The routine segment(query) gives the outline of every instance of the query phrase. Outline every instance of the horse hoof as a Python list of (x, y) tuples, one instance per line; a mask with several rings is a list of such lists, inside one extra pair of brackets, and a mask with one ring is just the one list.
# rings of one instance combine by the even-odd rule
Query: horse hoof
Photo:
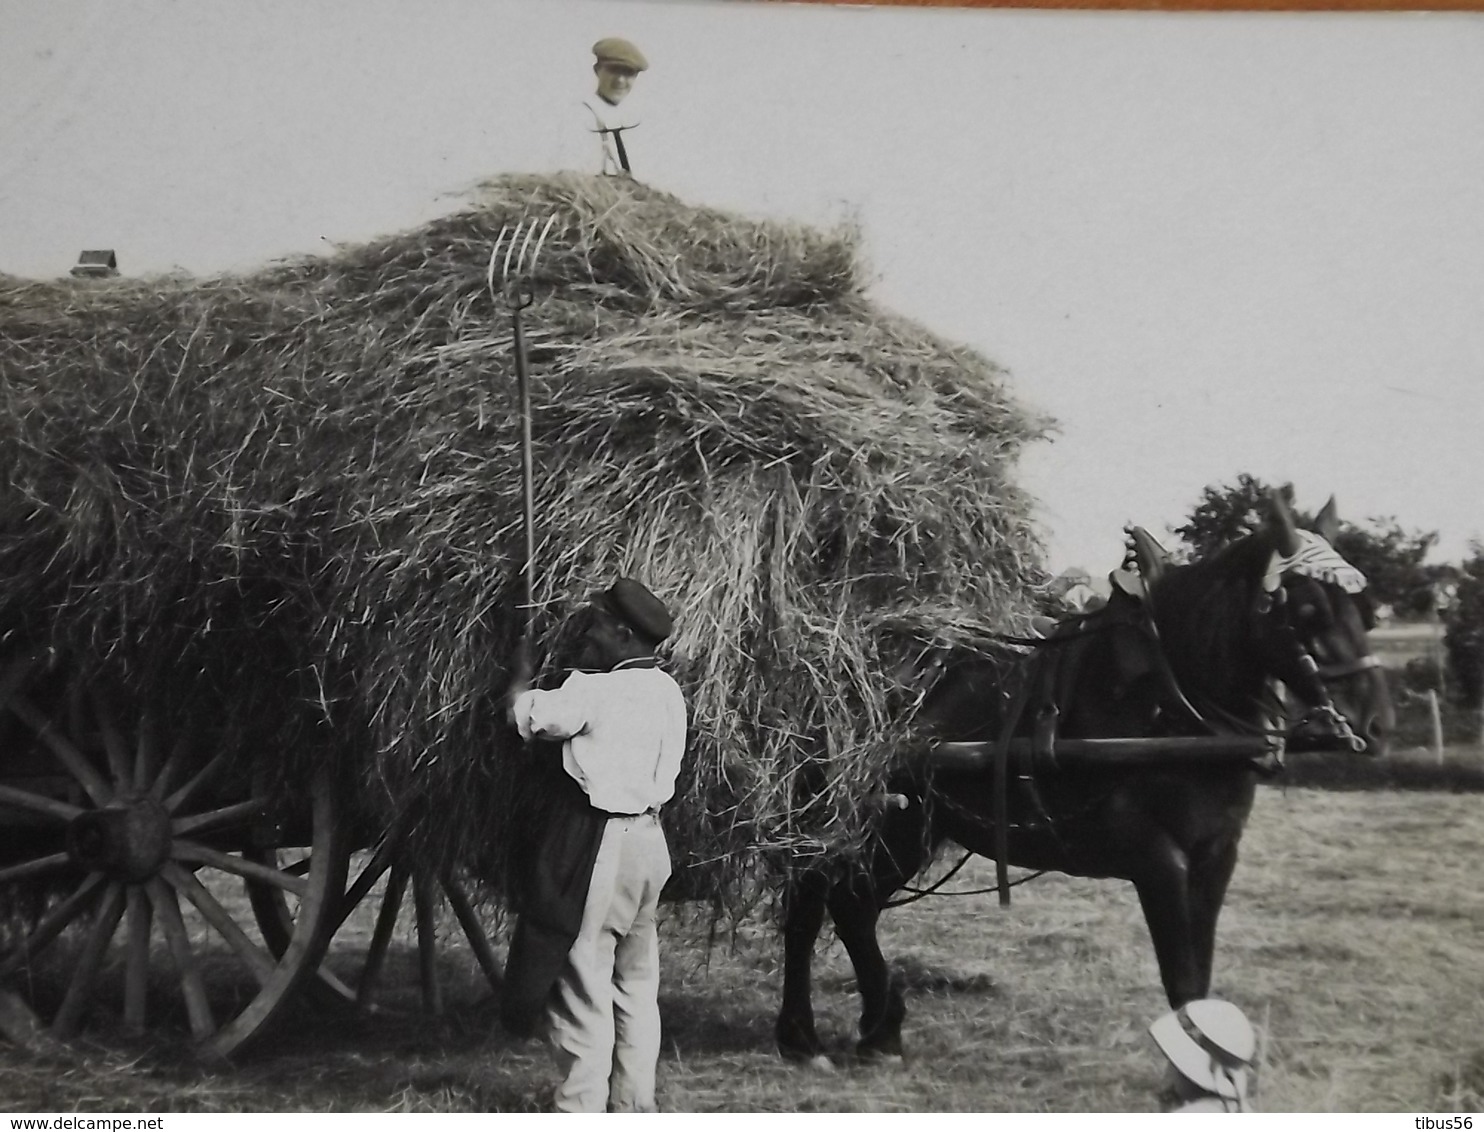
[(836, 1069), (835, 1064), (828, 1055), (821, 1053), (809, 1058), (805, 1063), (809, 1069), (823, 1073), (834, 1073)]

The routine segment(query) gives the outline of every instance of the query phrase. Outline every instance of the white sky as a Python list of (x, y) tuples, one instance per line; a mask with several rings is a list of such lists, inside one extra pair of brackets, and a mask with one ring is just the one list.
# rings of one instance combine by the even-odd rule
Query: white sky
[(1158, 530), (1181, 519), (1206, 485), (1244, 472), (1297, 485), (1300, 504), (1315, 508), (1333, 490), (1346, 517), (1385, 516), (1444, 535), (1439, 558), (1459, 558), (1484, 529), (1478, 504), (1484, 420), (1484, 14), (1199, 14), (852, 9), (684, 0), (0, 0), (0, 272), (41, 277), (64, 274), (82, 248), (115, 247), (125, 273), (230, 271), (410, 227), (460, 206), (458, 194), (480, 177), (586, 159), (592, 41), (613, 33), (637, 41), (652, 63), (636, 87), (631, 153), (640, 178), (694, 202), (817, 223), (859, 220), (879, 300), (979, 349), (1010, 369), (1021, 397), (1062, 420), (1058, 441), (1029, 452), (1022, 478), (1039, 499), (1054, 567), (1112, 568), (1129, 519)]

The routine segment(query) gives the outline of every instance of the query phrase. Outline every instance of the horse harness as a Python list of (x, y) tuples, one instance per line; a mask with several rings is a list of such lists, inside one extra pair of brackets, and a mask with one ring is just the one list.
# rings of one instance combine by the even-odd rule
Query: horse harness
[[(1064, 851), (1061, 827), (1099, 809), (1117, 787), (1117, 783), (1073, 813), (1055, 817), (1046, 806), (1037, 787), (1037, 764), (1055, 769), (1057, 731), (1063, 705), (1069, 703), (1080, 676), (1089, 638), (1125, 631), (1136, 633), (1137, 647), (1127, 638), (1115, 640), (1113, 646), (1123, 685), (1128, 688), (1145, 676), (1154, 676), (1158, 689), (1156, 712), (1214, 736), (1223, 730), (1192, 703), (1180, 686), (1161, 639), (1147, 589), (1136, 579), (1118, 586), (1104, 608), (1061, 623), (1051, 636), (1042, 638), (1001, 637), (1000, 642), (1036, 650), (1024, 659), (1029, 669), (1014, 693), (991, 752), (997, 892), (1001, 906), (1009, 906), (1009, 888), (1041, 875), (1041, 871), (1011, 882), (1008, 873), (1008, 840), (1010, 829), (1045, 829)], [(1031, 742), (1019, 746), (1014, 785), (1020, 789), (1032, 816), (1018, 823), (1009, 822), (1011, 739), (1027, 733)], [(1272, 774), (1282, 767), (1281, 744), (1275, 743), (1267, 755), (1249, 760), (1259, 773)], [(939, 796), (933, 801), (976, 825), (983, 819), (949, 797)], [(969, 852), (952, 870), (927, 890), (913, 890), (911, 901), (936, 892), (974, 855)], [(1252, 727), (1218, 708), (1230, 727), (1251, 732)], [(1293, 633), (1300, 655), (1315, 663)], [(961, 891), (944, 895), (971, 895)]]
[[(1056, 768), (1056, 730), (1062, 707), (1076, 686), (1085, 649), (1072, 647), (1092, 636), (1132, 627), (1144, 643), (1138, 657), (1130, 657), (1121, 639), (1114, 642), (1115, 659), (1127, 684), (1138, 678), (1141, 660), (1158, 680), (1157, 712), (1172, 708), (1172, 716), (1212, 736), (1222, 732), (1208, 716), (1213, 714), (1236, 733), (1263, 736), (1268, 742), (1265, 754), (1245, 759), (1257, 772), (1269, 776), (1282, 769), (1284, 737), (1315, 721), (1330, 728), (1355, 753), (1367, 747), (1331, 698), (1328, 685), (1379, 667), (1379, 659), (1370, 654), (1345, 663), (1320, 664), (1286, 612), (1287, 593), (1280, 578), (1289, 566), (1302, 574), (1336, 582), (1351, 593), (1364, 586), (1364, 578), (1321, 540), (1309, 539), (1306, 549), (1275, 564), (1254, 612), (1269, 617), (1279, 608), (1280, 633), (1308, 684), (1310, 707), (1292, 730), (1255, 727), (1215, 703), (1207, 703), (1203, 714), (1182, 691), (1159, 634), (1151, 587), (1144, 582), (1141, 559), (1159, 546), (1140, 529), (1127, 528), (1131, 537), (1124, 567), (1109, 575), (1115, 587), (1109, 603), (1096, 612), (1061, 622), (1048, 638), (999, 637), (1000, 643), (1035, 649), (1027, 661), (1031, 671), (1016, 690), (992, 751), (996, 889), (1002, 906), (1009, 906), (1008, 850), (1009, 764), (1012, 737), (1028, 732), (1031, 743), (1020, 745), (1020, 764), (1015, 780), (1029, 800), (1033, 817), (1014, 828), (1045, 828), (1064, 852), (1060, 830), (1036, 788), (1036, 762)], [(973, 855), (970, 851), (938, 882), (897, 903), (906, 903), (937, 892)], [(976, 825), (981, 819), (946, 796), (935, 800)], [(1062, 815), (1062, 823), (1103, 806), (1114, 787), (1072, 815)], [(1323, 571), (1337, 567), (1349, 572), (1350, 578), (1328, 575)], [(942, 662), (934, 660), (934, 680), (943, 672)], [(928, 682), (917, 699), (920, 705), (931, 687)], [(1013, 883), (1019, 884), (1043, 874), (1038, 871)], [(1057, 649), (1055, 662), (1046, 658), (1050, 649)]]

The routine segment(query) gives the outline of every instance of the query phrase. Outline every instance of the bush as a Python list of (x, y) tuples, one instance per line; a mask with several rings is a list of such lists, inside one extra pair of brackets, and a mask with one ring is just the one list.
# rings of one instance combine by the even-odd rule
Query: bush
[(1472, 548), (1472, 558), (1463, 564), (1454, 599), (1450, 602), (1445, 615), (1445, 633), (1444, 642), (1452, 685), (1458, 702), (1464, 707), (1478, 710), (1484, 706), (1484, 545), (1475, 543)]

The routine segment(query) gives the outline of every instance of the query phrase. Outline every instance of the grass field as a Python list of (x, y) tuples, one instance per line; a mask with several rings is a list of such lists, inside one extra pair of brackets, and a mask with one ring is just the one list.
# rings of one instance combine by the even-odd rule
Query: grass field
[[(780, 983), (780, 950), (769, 926), (751, 922), (709, 948), (700, 931), (672, 919), (666, 939), (661, 1105), (671, 1110), (1150, 1111), (1160, 1064), (1143, 1028), (1165, 1008), (1151, 950), (1131, 886), (1048, 876), (1018, 889), (1008, 912), (990, 896), (930, 899), (885, 915), (882, 940), (908, 990), (907, 1058), (893, 1065), (844, 1064), (832, 1073), (786, 1065), (772, 1051), (771, 1029)], [(1484, 810), (1477, 795), (1439, 792), (1342, 792), (1264, 787), (1260, 794), (1220, 930), (1216, 992), (1239, 1003), (1264, 1032), (1261, 1104), (1268, 1111), (1443, 1111), (1484, 1107), (1484, 899), (1477, 872), (1484, 855)], [(434, 1021), (395, 1011), (354, 1019), (306, 1004), (272, 1048), (227, 1068), (195, 1063), (166, 1041), (125, 1048), (102, 1015), (84, 1042), (45, 1054), (0, 1046), (0, 1109), (15, 1111), (448, 1111), (536, 1109), (549, 1097), (551, 1070), (541, 1046), (513, 1043), (497, 1032), (467, 953), (448, 949), (449, 1002), (467, 1004)], [(822, 1036), (846, 1053), (856, 1015), (853, 980), (838, 944), (820, 945), (816, 1002)], [(964, 888), (990, 883), (993, 869), (979, 861), (962, 875)], [(415, 994), (410, 954), (392, 986)], [(337, 955), (354, 944), (355, 932), (337, 941)]]

